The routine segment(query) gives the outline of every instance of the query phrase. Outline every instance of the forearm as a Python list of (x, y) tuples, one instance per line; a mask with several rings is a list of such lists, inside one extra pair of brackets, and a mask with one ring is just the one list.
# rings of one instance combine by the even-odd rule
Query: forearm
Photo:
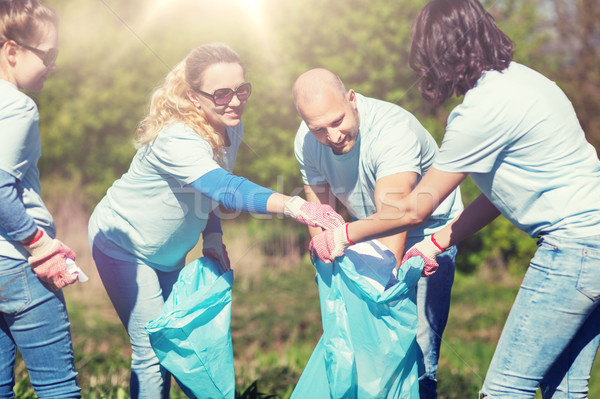
[(435, 210), (459, 185), (466, 177), (467, 173), (451, 173), (439, 171), (432, 167), (425, 175), (413, 191), (407, 196), (395, 201), (388, 201), (385, 208), (366, 218), (351, 223), (348, 227), (348, 237), (353, 242), (358, 242), (393, 234), (403, 233), (418, 226), (427, 220)]
[(37, 226), (33, 218), (26, 213), (25, 207), (19, 197), (16, 186), (17, 180), (7, 172), (0, 170), (0, 224), (10, 238), (16, 241), (27, 241), (33, 239), (37, 231)]
[(478, 198), (471, 203), (453, 222), (434, 234), (436, 242), (443, 248), (447, 248), (458, 243), (464, 239), (477, 232), (490, 223), (500, 215), (500, 211), (493, 205), (485, 195), (481, 194)]
[[(281, 199), (277, 196), (277, 200), (271, 200), (274, 191), (256, 184), (242, 177), (236, 176), (222, 169), (216, 169), (202, 176), (190, 184), (194, 188), (206, 196), (218, 202), (228, 210), (235, 211), (239, 211), (256, 214), (277, 213), (283, 213), (283, 205), (280, 206)], [(269, 203), (270, 199), (273, 212), (269, 212)]]

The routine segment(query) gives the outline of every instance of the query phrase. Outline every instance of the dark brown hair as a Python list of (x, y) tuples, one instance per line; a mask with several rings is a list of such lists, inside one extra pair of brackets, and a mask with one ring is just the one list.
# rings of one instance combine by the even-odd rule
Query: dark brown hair
[(424, 98), (435, 105), (440, 105), (455, 93), (459, 96), (464, 94), (473, 87), (484, 71), (491, 70), (501, 71), (507, 68), (512, 60), (514, 49), (511, 39), (497, 27), (494, 19), (482, 6), (478, 0), (433, 0), (420, 11), (413, 25), (413, 37), (410, 55), (410, 65), (416, 71), (419, 81), (419, 88)]

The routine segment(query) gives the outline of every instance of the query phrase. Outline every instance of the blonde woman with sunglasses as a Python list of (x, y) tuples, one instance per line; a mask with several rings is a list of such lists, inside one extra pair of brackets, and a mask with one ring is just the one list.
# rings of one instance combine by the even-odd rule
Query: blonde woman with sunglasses
[(93, 254), (100, 276), (120, 318), (128, 332), (132, 347), (131, 398), (165, 398), (169, 396), (170, 376), (160, 367), (143, 326), (158, 315), (184, 264), (186, 255), (196, 244), (202, 232), (204, 255), (219, 261), (224, 271), (229, 270), (230, 264), (223, 241), (220, 220), (214, 210), (219, 204), (232, 211), (259, 214), (284, 214), (313, 227), (331, 228), (341, 225), (344, 220), (329, 206), (313, 204), (298, 197), (288, 197), (231, 174), (243, 133), (241, 121), (252, 87), (245, 79), (245, 71), (239, 56), (227, 45), (218, 43), (198, 46), (168, 74), (164, 83), (152, 96), (149, 113), (138, 127), (138, 150), (127, 173), (114, 183), (93, 213), (89, 226), (89, 236)]
[(33, 388), (40, 398), (81, 398), (77, 383), (69, 321), (64, 298), (61, 288), (76, 281), (76, 277), (67, 270), (66, 258), (75, 259), (75, 253), (55, 238), (56, 231), (53, 219), (41, 198), (37, 162), (41, 154), (41, 144), (38, 109), (34, 101), (20, 90), (35, 92), (41, 91), (47, 78), (56, 68), (58, 32), (58, 19), (54, 10), (34, 0), (0, 0), (0, 398), (13, 398), (15, 381), (14, 368), (17, 348), (24, 359)]

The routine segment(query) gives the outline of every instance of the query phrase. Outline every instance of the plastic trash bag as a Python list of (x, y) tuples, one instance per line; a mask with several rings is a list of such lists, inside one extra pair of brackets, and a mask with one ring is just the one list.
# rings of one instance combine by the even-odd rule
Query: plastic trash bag
[(223, 273), (217, 262), (205, 257), (193, 261), (182, 269), (170, 295), (165, 303), (161, 314), (147, 324), (146, 328), (153, 348), (161, 364), (176, 378), (182, 389), (189, 397), (208, 398), (235, 398), (235, 381), (233, 353), (230, 329), (231, 319), (231, 291), (233, 279), (233, 271)]
[(391, 274), (397, 262), (392, 252), (377, 241), (373, 240), (355, 245), (347, 249), (344, 255), (328, 265), (317, 259), (313, 261), (316, 266), (322, 317), (323, 333), (292, 394), (292, 399), (316, 398), (343, 398), (347, 399), (386, 398), (418, 398), (418, 348), (416, 340), (417, 324), (416, 285), (421, 275), (423, 261), (419, 258), (412, 258), (399, 269), (396, 277)]

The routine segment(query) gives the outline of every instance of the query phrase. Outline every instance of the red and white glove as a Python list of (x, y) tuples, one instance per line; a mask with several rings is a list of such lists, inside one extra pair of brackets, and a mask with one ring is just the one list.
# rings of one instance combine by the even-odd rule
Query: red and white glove
[(417, 256), (422, 258), (424, 262), (424, 267), (422, 273), (422, 275), (426, 277), (432, 275), (436, 271), (439, 266), (435, 259), (441, 253), (445, 250), (435, 240), (433, 233), (432, 235), (419, 242), (410, 248), (405, 254), (401, 263), (404, 264), (409, 258)]
[(222, 241), (222, 234), (217, 232), (212, 232), (203, 237), (203, 255), (218, 262), (221, 266), (223, 272), (228, 272), (231, 268), (230, 262), (226, 248)]
[(344, 220), (330, 205), (308, 202), (300, 197), (295, 196), (284, 203), (284, 215), (294, 218), (299, 222), (312, 227), (320, 227), (327, 230), (340, 226), (344, 224)]
[(38, 231), (40, 232), (32, 242), (24, 246), (31, 256), (28, 258), (28, 262), (32, 268), (37, 277), (51, 289), (55, 291), (64, 287), (77, 281), (77, 274), (71, 274), (68, 270), (66, 262), (67, 258), (75, 260), (76, 254), (68, 247), (60, 241), (56, 239), (52, 239), (41, 230)]
[(309, 246), (309, 250), (311, 254), (311, 257), (317, 256), (322, 261), (326, 263), (330, 263), (337, 257), (342, 255), (347, 247), (354, 244), (349, 239), (347, 231), (348, 223), (346, 223), (332, 230), (327, 230), (314, 236), (311, 240)]

